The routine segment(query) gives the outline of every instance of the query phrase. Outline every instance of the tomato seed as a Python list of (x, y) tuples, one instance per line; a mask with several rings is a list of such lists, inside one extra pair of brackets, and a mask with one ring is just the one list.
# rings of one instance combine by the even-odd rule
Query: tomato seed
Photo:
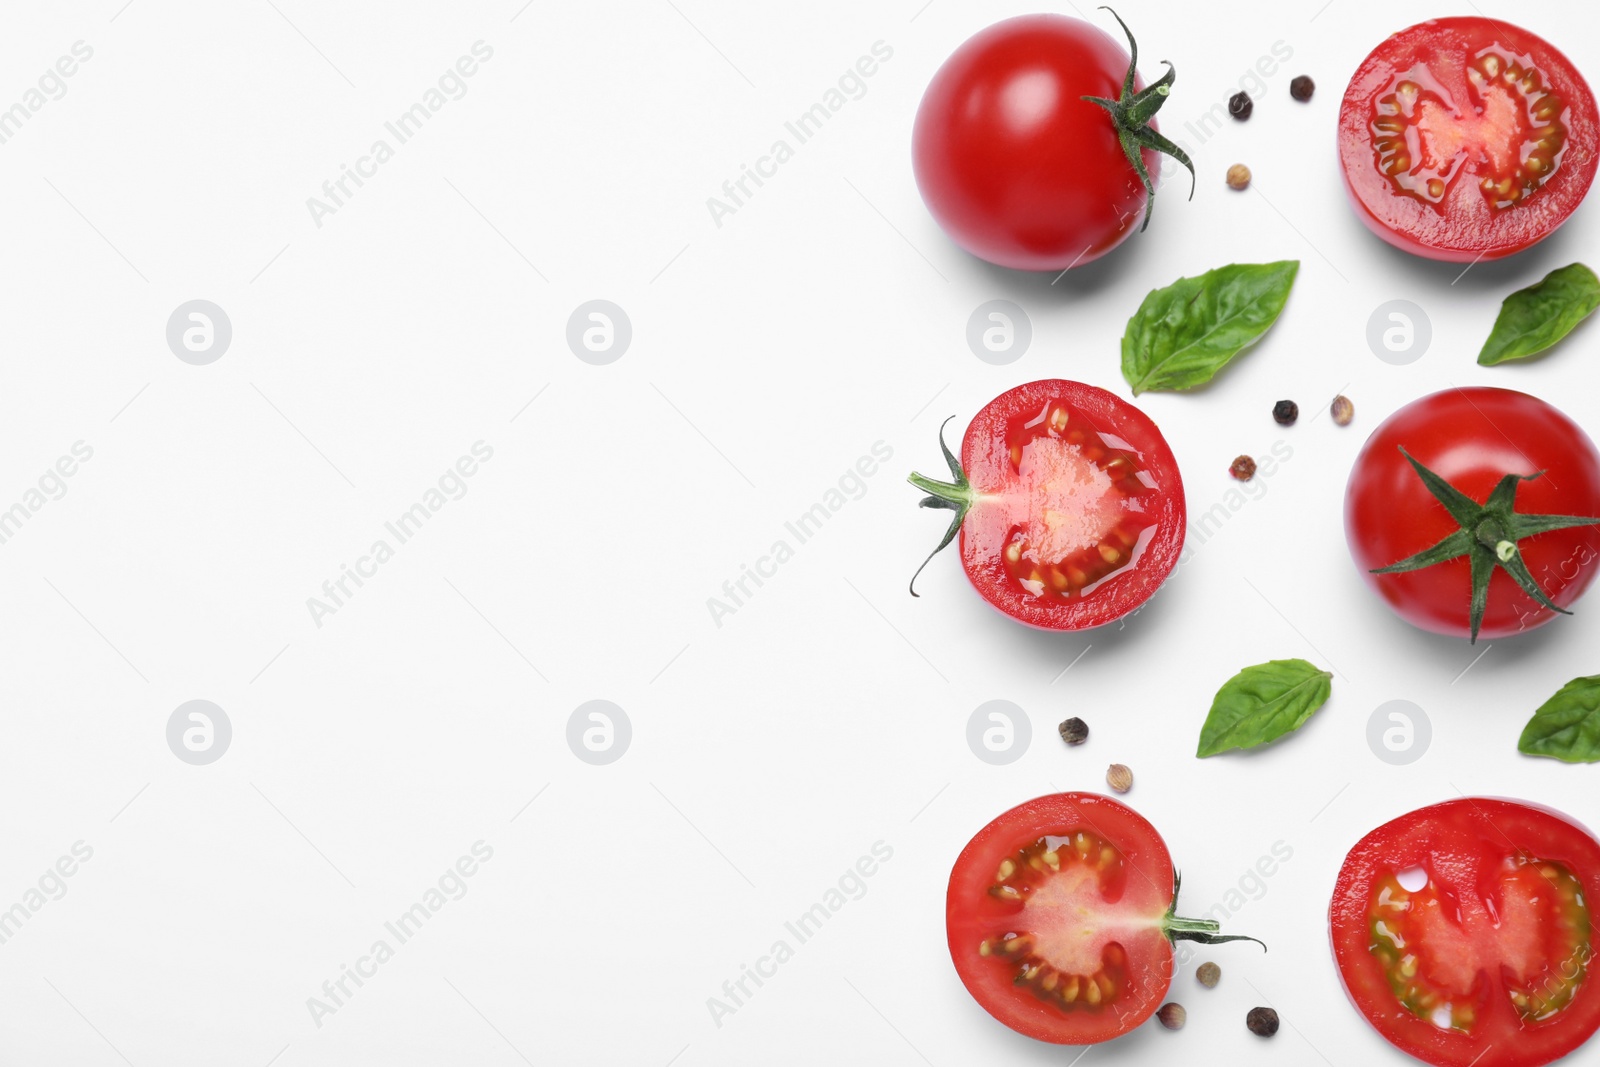
[(1349, 399), (1341, 394), (1334, 399), (1331, 405), (1330, 412), (1335, 423), (1340, 426), (1348, 425), (1352, 421), (1353, 415), (1353, 404)]
[(1196, 979), (1206, 988), (1214, 988), (1219, 982), (1221, 973), (1219, 965), (1209, 961), (1201, 964), (1196, 970)]
[(1285, 426), (1293, 425), (1298, 419), (1298, 406), (1293, 400), (1279, 400), (1273, 408), (1273, 417), (1278, 424)]
[(1279, 1017), (1275, 1010), (1269, 1007), (1254, 1007), (1247, 1013), (1247, 1027), (1252, 1033), (1262, 1037), (1270, 1037), (1276, 1034), (1279, 1028)]
[(1181, 1005), (1174, 1002), (1169, 1002), (1161, 1007), (1157, 1013), (1157, 1018), (1164, 1027), (1170, 1030), (1180, 1030), (1186, 1022), (1186, 1011)]
[(1252, 176), (1250, 169), (1241, 162), (1230, 166), (1226, 174), (1226, 181), (1229, 187), (1235, 190), (1244, 190), (1249, 186)]
[(1086, 724), (1081, 718), (1073, 717), (1065, 720), (1059, 725), (1058, 730), (1064, 742), (1070, 745), (1078, 745), (1083, 743), (1087, 738), (1089, 730)]
[(1257, 466), (1253, 458), (1247, 455), (1240, 455), (1231, 464), (1229, 470), (1233, 477), (1240, 481), (1248, 481), (1255, 475)]
[(1114, 763), (1109, 766), (1106, 777), (1107, 784), (1118, 793), (1126, 793), (1131, 787), (1133, 783), (1133, 776), (1131, 770), (1125, 765)]
[(1315, 89), (1315, 82), (1308, 76), (1303, 75), (1293, 78), (1290, 84), (1290, 92), (1293, 99), (1301, 102), (1305, 102), (1311, 99)]
[(1253, 102), (1251, 98), (1246, 92), (1240, 91), (1232, 96), (1229, 101), (1228, 109), (1233, 118), (1239, 121), (1245, 121), (1250, 118), (1253, 110)]

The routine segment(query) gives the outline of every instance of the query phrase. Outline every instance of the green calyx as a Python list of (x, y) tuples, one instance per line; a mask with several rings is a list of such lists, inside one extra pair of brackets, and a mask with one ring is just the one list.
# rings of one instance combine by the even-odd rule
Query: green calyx
[(944, 427), (952, 420), (948, 419), (941, 426), (939, 436), (941, 449), (951, 472), (952, 481), (947, 482), (931, 479), (913, 471), (908, 477), (909, 482), (929, 495), (920, 501), (920, 507), (952, 510), (955, 514), (941, 541), (917, 569), (910, 582), (910, 594), (916, 598), (914, 586), (915, 580), (933, 557), (950, 544), (960, 529), (966, 514), (975, 501), (976, 496), (959, 462), (946, 445), (944, 439)]
[(1087, 95), (1080, 98), (1104, 108), (1112, 118), (1123, 151), (1141, 179), (1148, 196), (1141, 231), (1147, 228), (1153, 209), (1155, 186), (1142, 157), (1142, 150), (1147, 148), (1171, 156), (1187, 168), (1191, 176), (1191, 201), (1195, 190), (1195, 172), (1192, 162), (1183, 150), (1148, 125), (1166, 101), (1175, 78), (1175, 70), (1170, 62), (1162, 60), (1168, 71), (1162, 78), (1138, 93), (1134, 92), (1138, 55), (1137, 43), (1123, 20), (1110, 7), (1103, 7), (1117, 20), (1128, 40), (1131, 55), (1120, 98), (1115, 101)]
[(1219, 933), (1220, 925), (1216, 920), (1183, 918), (1175, 915), (1177, 898), (1181, 885), (1181, 876), (1175, 871), (1173, 900), (1163, 921), (1163, 931), (1171, 943), (1186, 940), (1209, 945), (1238, 941), (1250, 941), (1260, 945), (1267, 952), (1267, 946), (1258, 939), (1244, 935), (1223, 935)]
[(1385, 574), (1415, 571), (1467, 555), (1471, 568), (1470, 637), (1475, 643), (1486, 607), (1490, 580), (1496, 566), (1507, 572), (1526, 594), (1553, 612), (1572, 614), (1552, 602), (1534, 579), (1520, 553), (1519, 544), (1522, 539), (1555, 530), (1600, 524), (1600, 517), (1522, 514), (1513, 509), (1518, 484), (1541, 477), (1543, 470), (1530, 475), (1506, 474), (1497, 484), (1486, 502), (1480, 505), (1412, 457), (1402, 446), (1400, 450), (1429, 491), (1461, 527), (1428, 549), (1370, 573)]

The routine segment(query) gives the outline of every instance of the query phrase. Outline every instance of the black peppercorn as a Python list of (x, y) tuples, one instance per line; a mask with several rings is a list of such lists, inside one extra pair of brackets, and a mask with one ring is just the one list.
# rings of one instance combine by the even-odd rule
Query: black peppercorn
[(1274, 405), (1273, 412), (1273, 417), (1278, 424), (1286, 426), (1293, 425), (1298, 417), (1298, 406), (1293, 400), (1281, 400)]
[(1253, 102), (1251, 98), (1246, 92), (1240, 91), (1230, 98), (1228, 106), (1229, 112), (1233, 118), (1239, 121), (1244, 121), (1250, 118), (1253, 108)]
[(1247, 1013), (1247, 1027), (1254, 1034), (1261, 1037), (1273, 1037), (1279, 1029), (1279, 1018), (1275, 1010), (1269, 1007), (1254, 1007)]
[(1296, 101), (1305, 102), (1310, 100), (1315, 90), (1315, 83), (1309, 76), (1301, 75), (1292, 79), (1290, 86), (1291, 95)]
[(1073, 717), (1061, 722), (1058, 729), (1061, 738), (1069, 745), (1078, 745), (1083, 743), (1087, 738), (1089, 731), (1087, 725), (1081, 718)]

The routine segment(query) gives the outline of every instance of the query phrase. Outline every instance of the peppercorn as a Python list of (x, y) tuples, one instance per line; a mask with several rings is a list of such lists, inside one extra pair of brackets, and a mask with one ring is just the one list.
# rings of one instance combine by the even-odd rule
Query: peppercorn
[(1086, 724), (1081, 718), (1073, 717), (1067, 719), (1060, 723), (1058, 731), (1064, 742), (1069, 745), (1080, 745), (1086, 740), (1089, 732)]
[(1169, 1002), (1161, 1007), (1157, 1013), (1157, 1018), (1164, 1027), (1170, 1030), (1180, 1030), (1186, 1022), (1186, 1011), (1179, 1003)]
[(1243, 122), (1250, 118), (1253, 108), (1253, 102), (1250, 96), (1244, 91), (1240, 91), (1230, 98), (1228, 106), (1229, 112), (1235, 120)]
[(1275, 1010), (1269, 1007), (1254, 1007), (1247, 1013), (1247, 1028), (1254, 1034), (1261, 1037), (1271, 1037), (1276, 1034), (1279, 1028), (1279, 1018)]
[(1349, 424), (1353, 417), (1353, 404), (1347, 397), (1340, 395), (1333, 400), (1330, 410), (1333, 420), (1337, 425), (1344, 426)]
[(1293, 425), (1298, 417), (1298, 406), (1293, 400), (1281, 400), (1274, 405), (1273, 412), (1273, 417), (1278, 424), (1285, 426)]
[(1253, 458), (1247, 455), (1240, 455), (1234, 460), (1229, 469), (1233, 477), (1240, 481), (1250, 481), (1256, 472), (1257, 466)]
[(1315, 89), (1315, 82), (1308, 76), (1302, 75), (1293, 78), (1290, 84), (1290, 92), (1293, 99), (1302, 102), (1310, 101)]
[(1126, 765), (1118, 764), (1112, 764), (1108, 769), (1106, 777), (1107, 784), (1117, 793), (1126, 793), (1131, 787), (1133, 783), (1133, 776), (1131, 771)]
[(1252, 177), (1250, 169), (1241, 162), (1230, 166), (1226, 174), (1226, 180), (1229, 187), (1235, 190), (1242, 190), (1248, 187)]
[(1221, 973), (1219, 965), (1209, 961), (1201, 964), (1196, 970), (1196, 979), (1206, 988), (1214, 988), (1219, 982)]

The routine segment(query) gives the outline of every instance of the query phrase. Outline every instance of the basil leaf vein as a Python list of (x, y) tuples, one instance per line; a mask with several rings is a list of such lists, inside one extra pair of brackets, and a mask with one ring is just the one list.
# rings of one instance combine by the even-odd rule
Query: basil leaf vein
[(1288, 659), (1247, 667), (1225, 683), (1216, 695), (1201, 732), (1197, 756), (1203, 758), (1236, 748), (1248, 749), (1272, 742), (1301, 727), (1330, 697), (1332, 674), (1302, 659)]
[(1518, 750), (1526, 755), (1550, 757), (1567, 762), (1600, 762), (1600, 676), (1588, 676), (1571, 680), (1536, 710), (1519, 737)]
[(1300, 263), (1290, 260), (1264, 264), (1231, 264), (1150, 292), (1127, 324), (1121, 345), (1122, 373), (1136, 395), (1148, 390), (1187, 390), (1206, 383), (1243, 350), (1258, 340), (1273, 324), (1284, 309)]
[(1491, 332), (1476, 361), (1481, 365), (1490, 366), (1535, 355), (1554, 346), (1600, 306), (1600, 280), (1590, 268), (1580, 262), (1552, 271), (1538, 283), (1512, 293), (1504, 300)]

